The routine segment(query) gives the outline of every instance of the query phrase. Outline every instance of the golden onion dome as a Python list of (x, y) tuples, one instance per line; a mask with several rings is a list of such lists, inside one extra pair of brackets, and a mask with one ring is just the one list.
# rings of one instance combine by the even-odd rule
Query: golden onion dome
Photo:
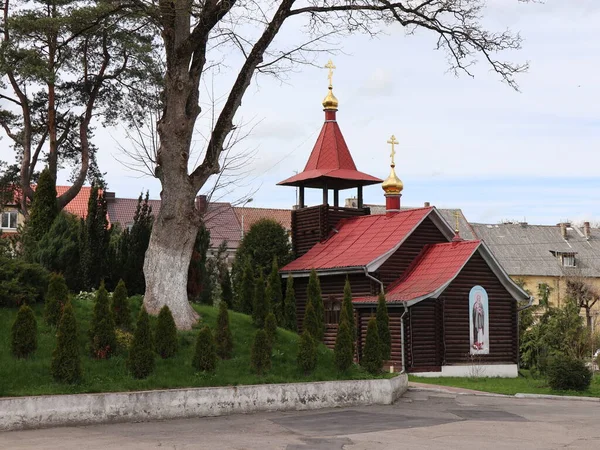
[(338, 108), (338, 101), (336, 97), (334, 95), (332, 91), (332, 86), (329, 86), (329, 91), (327, 95), (324, 99), (322, 103), (323, 106), (325, 110), (337, 110)]
[(390, 174), (387, 179), (383, 182), (382, 187), (386, 194), (392, 195), (396, 195), (400, 194), (403, 189), (403, 183), (398, 177), (395, 172), (395, 164), (392, 164)]

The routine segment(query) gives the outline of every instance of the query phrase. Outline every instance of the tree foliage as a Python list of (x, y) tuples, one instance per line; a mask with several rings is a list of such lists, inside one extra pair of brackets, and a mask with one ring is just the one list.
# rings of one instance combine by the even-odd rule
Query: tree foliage
[(121, 279), (117, 284), (112, 296), (111, 309), (114, 320), (115, 326), (123, 330), (131, 330), (132, 326), (131, 307), (130, 309), (128, 291), (124, 281)]
[(385, 361), (389, 360), (391, 356), (391, 338), (389, 326), (389, 318), (385, 296), (383, 293), (380, 293), (376, 313), (376, 317), (379, 339), (381, 347), (381, 358)]
[(222, 359), (229, 359), (232, 357), (233, 347), (233, 339), (229, 322), (229, 314), (227, 305), (223, 300), (219, 305), (219, 312), (217, 320), (216, 341), (218, 356)]
[(284, 322), (283, 327), (291, 331), (297, 331), (296, 304), (294, 285), (292, 276), (288, 276), (286, 284), (286, 292), (284, 302)]
[(127, 248), (124, 257), (124, 266), (123, 274), (129, 291), (131, 295), (143, 294), (145, 291), (145, 282), (143, 270), (145, 254), (148, 247), (153, 223), (152, 207), (149, 203), (149, 192), (147, 191), (145, 197), (139, 196), (133, 223), (131, 229), (125, 234)]
[(239, 288), (236, 291), (238, 311), (247, 314), (252, 314), (255, 288), (255, 281), (251, 262), (247, 260), (243, 264), (243, 271)]
[(265, 290), (265, 284), (264, 279), (261, 273), (255, 282), (255, 286), (253, 300), (253, 305), (252, 314), (253, 322), (257, 327), (262, 328), (264, 327), (265, 319), (270, 309), (267, 300)]
[(271, 312), (266, 316), (265, 321), (264, 328), (267, 335), (267, 341), (270, 348), (272, 349), (276, 341), (277, 333), (277, 321), (273, 312)]
[(591, 383), (592, 377), (592, 373), (583, 360), (574, 358), (564, 355), (558, 355), (550, 361), (548, 369), (548, 383), (553, 390), (567, 390), (584, 391), (588, 389)]
[(266, 294), (267, 298), (278, 324), (283, 324), (284, 320), (283, 313), (283, 294), (282, 290), (281, 277), (279, 273), (279, 269), (277, 257), (273, 257), (272, 267), (267, 280), (267, 287)]
[(57, 381), (65, 383), (75, 383), (81, 380), (83, 374), (79, 349), (78, 344), (78, 329), (75, 315), (71, 301), (65, 305), (59, 325), (57, 336), (57, 345), (53, 353), (51, 365), (51, 371), (53, 378)]
[(37, 348), (37, 322), (33, 311), (28, 305), (21, 305), (11, 329), (11, 352), (14, 357), (19, 358), (26, 358), (32, 354)]
[(213, 372), (216, 370), (217, 360), (217, 349), (214, 337), (209, 327), (205, 326), (200, 331), (196, 343), (195, 351), (192, 363), (193, 366), (196, 370), (204, 372)]
[(188, 272), (188, 279), (187, 290), (190, 301), (199, 302), (203, 299), (205, 303), (210, 297), (212, 305), (212, 288), (210, 284), (210, 279), (207, 270), (207, 255), (210, 244), (210, 232), (202, 222), (197, 233)]
[[(35, 192), (31, 206), (31, 212), (26, 224), (26, 234), (28, 239), (31, 239), (33, 245), (37, 244), (49, 230), (58, 214), (57, 201), (57, 195), (55, 181), (47, 167), (41, 174)], [(35, 254), (36, 248), (28, 250)]]
[(90, 348), (93, 357), (100, 359), (108, 359), (116, 350), (115, 323), (110, 309), (108, 295), (103, 282), (97, 292), (90, 331), (90, 339), (91, 343)]
[(224, 271), (222, 271), (220, 284), (221, 288), (221, 300), (226, 304), (228, 308), (233, 308), (234, 304), (234, 297), (232, 285), (231, 280), (231, 276), (229, 271), (226, 266)]
[(343, 317), (340, 321), (336, 337), (334, 352), (334, 360), (337, 368), (341, 373), (346, 371), (352, 366), (354, 351), (354, 347), (350, 327), (348, 323), (347, 317)]
[(100, 193), (98, 187), (94, 185), (91, 189), (88, 204), (87, 214), (83, 226), (80, 245), (81, 269), (82, 276), (81, 277), (83, 288), (88, 291), (96, 288), (108, 273), (107, 267), (108, 257), (108, 248), (110, 236), (108, 227), (107, 204), (103, 193)]
[(252, 367), (260, 376), (271, 368), (271, 346), (269, 345), (267, 333), (264, 329), (259, 329), (256, 333), (251, 349), (251, 360), (250, 362)]
[(38, 264), (28, 263), (19, 258), (11, 258), (0, 256), (0, 307), (18, 307), (24, 304), (32, 304), (42, 300), (47, 289), (48, 283), (48, 274), (46, 270)]
[(155, 366), (155, 356), (153, 348), (153, 343), (152, 332), (150, 326), (149, 316), (143, 307), (142, 307), (138, 316), (136, 326), (127, 361), (127, 367), (134, 378), (139, 379), (147, 378), (154, 370)]
[(297, 363), (299, 368), (306, 376), (315, 370), (317, 363), (317, 342), (313, 338), (309, 332), (306, 329), (302, 334), (299, 341), (297, 359)]
[(325, 314), (324, 305), (321, 293), (321, 289), (319, 279), (315, 270), (313, 269), (310, 274), (307, 290), (308, 303), (312, 304), (316, 317), (316, 325), (313, 336), (318, 342), (322, 341), (325, 330)]
[(303, 328), (303, 332), (306, 331), (314, 338), (316, 342), (320, 342), (320, 339), (316, 338), (321, 334), (321, 327), (318, 320), (313, 304), (309, 301), (306, 307), (304, 317)]
[(381, 345), (378, 332), (377, 321), (375, 317), (371, 317), (368, 323), (367, 332), (365, 343), (363, 350), (362, 357), (360, 361), (360, 365), (371, 374), (377, 374), (381, 372), (383, 362), (381, 354)]
[(177, 353), (178, 347), (177, 331), (172, 314), (168, 306), (164, 304), (159, 313), (155, 332), (154, 336), (155, 340), (155, 348), (157, 353), (164, 359), (171, 358)]
[(51, 274), (48, 287), (48, 290), (45, 297), (44, 312), (44, 318), (47, 324), (54, 326), (58, 326), (65, 305), (69, 300), (69, 292), (63, 276), (58, 274)]
[(354, 309), (352, 303), (352, 295), (350, 283), (347, 277), (344, 288), (343, 300), (340, 315), (340, 324), (343, 320), (347, 320), (349, 329), (350, 331), (353, 348), (355, 348), (355, 344), (357, 340), (357, 331), (356, 322), (354, 314)]

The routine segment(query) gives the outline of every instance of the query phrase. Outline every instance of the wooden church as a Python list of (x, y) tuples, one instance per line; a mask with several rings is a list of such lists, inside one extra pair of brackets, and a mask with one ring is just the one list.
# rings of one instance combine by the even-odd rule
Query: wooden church
[[(392, 135), (392, 158), (390, 175), (385, 181), (357, 170), (336, 118), (339, 103), (332, 91), (330, 62), (329, 91), (323, 102), (325, 122), (303, 172), (278, 183), (299, 188), (299, 205), (292, 213), (292, 244), (296, 259), (281, 269), (282, 277), (294, 277), (299, 326), (303, 323), (309, 274), (314, 268), (319, 276), (326, 312), (326, 345), (333, 347), (345, 281), (349, 278), (359, 335), (358, 349), (364, 345), (368, 320), (374, 314), (379, 293), (384, 291), (387, 301), (392, 339), (392, 358), (386, 364), (394, 370), (430, 376), (466, 376), (477, 375), (515, 377), (518, 369), (518, 309), (521, 302), (530, 302), (529, 295), (512, 281), (482, 241), (462, 239), (433, 207), (401, 210), (400, 201), (403, 185), (396, 174), (394, 159), (396, 140)], [(372, 215), (363, 205), (363, 186), (381, 183), (386, 199), (386, 215)], [(339, 190), (357, 189), (357, 208), (339, 207)], [(323, 204), (307, 207), (304, 200), (305, 188), (322, 189)], [(329, 190), (333, 190), (333, 205), (328, 204)]]

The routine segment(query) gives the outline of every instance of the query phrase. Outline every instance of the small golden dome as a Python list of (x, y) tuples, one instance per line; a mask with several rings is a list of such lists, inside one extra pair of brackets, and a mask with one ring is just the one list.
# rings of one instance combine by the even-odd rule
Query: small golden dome
[(336, 97), (334, 95), (332, 91), (332, 86), (329, 86), (329, 91), (322, 104), (325, 110), (337, 110), (338, 108), (338, 101)]
[(391, 195), (396, 195), (400, 194), (403, 189), (403, 183), (398, 177), (395, 172), (395, 164), (392, 164), (390, 174), (387, 179), (383, 182), (382, 187), (386, 194)]

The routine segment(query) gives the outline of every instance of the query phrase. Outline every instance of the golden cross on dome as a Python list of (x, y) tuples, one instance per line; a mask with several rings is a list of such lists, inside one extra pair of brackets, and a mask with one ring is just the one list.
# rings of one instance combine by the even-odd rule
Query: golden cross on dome
[(324, 67), (328, 69), (329, 69), (328, 75), (329, 85), (330, 89), (332, 87), (332, 83), (333, 69), (336, 69), (336, 67), (333, 63), (331, 59), (330, 59), (326, 65)]
[(458, 233), (459, 231), (459, 222), (460, 214), (459, 210), (456, 210), (453, 215), (455, 216), (455, 232)]
[(394, 135), (392, 135), (390, 139), (390, 140), (387, 141), (388, 144), (391, 144), (392, 148), (391, 155), (391, 163), (394, 167), (395, 165), (394, 157), (396, 153), (395, 149), (395, 145), (398, 145), (399, 143), (396, 139)]

